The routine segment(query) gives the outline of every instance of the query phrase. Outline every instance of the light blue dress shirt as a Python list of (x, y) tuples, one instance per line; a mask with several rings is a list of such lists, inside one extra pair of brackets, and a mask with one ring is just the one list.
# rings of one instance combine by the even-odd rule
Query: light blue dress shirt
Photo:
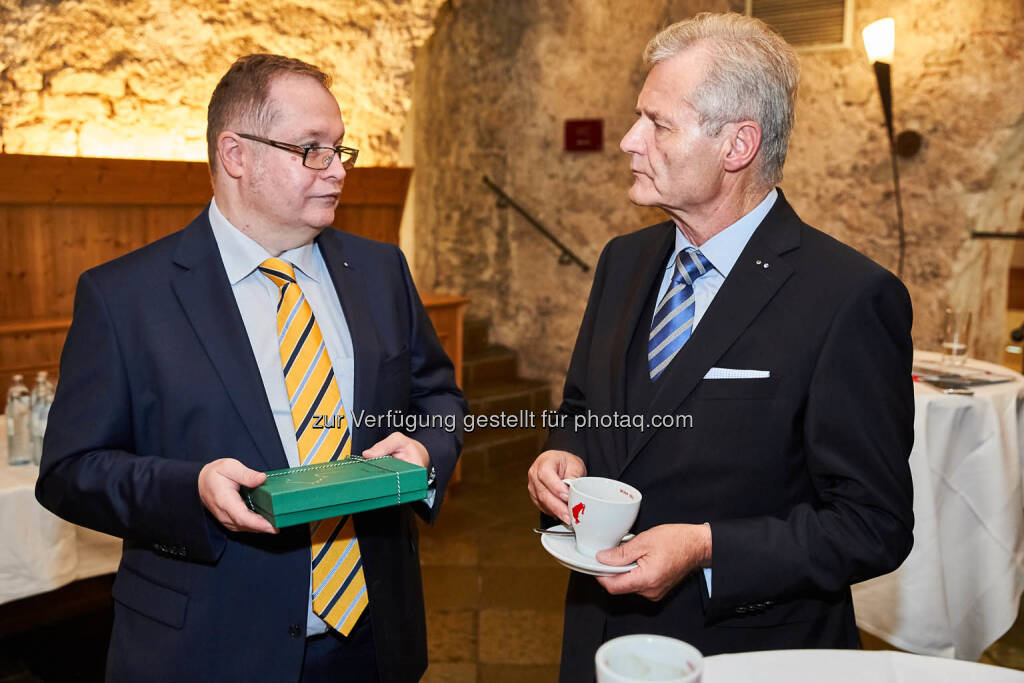
[[(762, 201), (751, 211), (704, 243), (699, 249), (715, 268), (697, 279), (694, 284), (695, 309), (693, 323), (693, 329), (695, 330), (753, 233), (763, 220), (774, 204), (778, 196), (778, 190), (772, 189)], [(667, 290), (675, 269), (676, 257), (680, 251), (693, 246), (677, 226), (675, 234), (675, 247), (664, 273), (657, 300), (659, 303)], [(704, 574), (709, 596), (711, 595), (711, 568), (704, 568)]]
[[(762, 201), (750, 212), (714, 236), (698, 248), (714, 267), (714, 270), (697, 279), (694, 285), (695, 308), (693, 326), (694, 331), (753, 233), (773, 206), (778, 196), (778, 190), (772, 189)], [(675, 269), (676, 257), (680, 251), (693, 246), (677, 226), (675, 234), (675, 247), (664, 273), (657, 300), (659, 303), (667, 290)]]
[[(209, 212), (210, 224), (259, 369), (262, 381), (289, 466), (294, 467), (300, 464), (290, 405), (284, 378), (278, 342), (276, 311), (279, 289), (272, 281), (257, 270), (258, 266), (271, 255), (261, 246), (232, 225), (219, 210), (215, 201), (211, 201)], [(321, 330), (336, 377), (336, 381), (347, 415), (357, 414), (353, 396), (354, 376), (353, 343), (336, 289), (317, 245), (309, 243), (283, 253), (278, 257), (293, 264), (297, 282)], [(325, 632), (328, 626), (313, 612), (311, 597), (307, 619), (307, 636)], [(350, 420), (349, 425), (353, 439), (355, 427)]]

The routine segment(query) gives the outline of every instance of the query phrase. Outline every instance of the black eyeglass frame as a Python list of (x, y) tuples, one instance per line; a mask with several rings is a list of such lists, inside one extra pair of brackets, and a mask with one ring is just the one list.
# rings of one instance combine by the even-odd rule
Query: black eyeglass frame
[[(313, 146), (304, 146), (287, 143), (249, 134), (235, 132), (239, 137), (254, 141), (297, 154), (302, 155), (302, 163), (304, 167), (320, 171), (329, 168), (336, 154), (341, 160), (342, 165), (345, 170), (351, 170), (355, 165), (359, 152), (357, 148), (339, 145), (335, 147)], [(309, 154), (317, 150), (331, 150), (332, 154), (321, 167), (311, 166), (307, 163)], [(351, 155), (349, 159), (345, 159), (346, 155)]]

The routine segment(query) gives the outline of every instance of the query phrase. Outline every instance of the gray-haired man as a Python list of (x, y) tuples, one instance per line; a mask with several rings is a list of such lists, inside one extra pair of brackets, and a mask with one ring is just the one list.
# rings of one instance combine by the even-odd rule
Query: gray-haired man
[[(629, 197), (637, 204), (661, 207), (671, 220), (612, 240), (602, 254), (566, 380), (561, 411), (570, 415), (613, 412), (646, 416), (645, 429), (575, 431), (572, 418), (553, 432), (529, 473), (529, 490), (539, 510), (568, 521), (566, 478), (587, 474), (624, 480), (644, 493), (633, 540), (597, 556), (604, 564), (639, 564), (629, 573), (599, 578), (573, 572), (567, 595), (561, 679), (591, 681), (595, 648), (609, 638), (631, 633), (658, 633), (686, 639), (707, 654), (760, 649), (859, 646), (849, 585), (897, 568), (912, 547), (912, 486), (907, 461), (913, 438), (911, 307), (906, 289), (892, 274), (848, 247), (801, 222), (775, 185), (781, 180), (798, 80), (797, 60), (787, 43), (754, 18), (704, 13), (661, 31), (647, 47), (650, 72), (637, 101), (637, 121), (621, 141), (635, 178)], [(690, 428), (658, 428), (655, 416), (691, 414)]]

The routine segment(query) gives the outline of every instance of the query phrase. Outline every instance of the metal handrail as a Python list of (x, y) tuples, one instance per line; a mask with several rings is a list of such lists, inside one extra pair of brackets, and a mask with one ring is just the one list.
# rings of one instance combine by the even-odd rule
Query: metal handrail
[(1016, 232), (1010, 233), (974, 231), (970, 234), (972, 238), (1003, 239), (1012, 239), (1017, 240), (1024, 239), (1024, 233)]
[(506, 193), (485, 175), (482, 181), (499, 197), (498, 204), (499, 208), (512, 207), (536, 229), (560, 249), (558, 263), (563, 266), (574, 262), (585, 272), (589, 272), (590, 267), (522, 207), (517, 203)]

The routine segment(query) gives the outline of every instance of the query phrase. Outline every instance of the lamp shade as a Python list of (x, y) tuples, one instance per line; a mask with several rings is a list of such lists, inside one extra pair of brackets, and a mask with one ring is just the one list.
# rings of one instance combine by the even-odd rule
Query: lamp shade
[(863, 28), (862, 35), (866, 51), (871, 62), (883, 62), (891, 64), (893, 58), (895, 38), (895, 23), (893, 18), (889, 17), (878, 20)]

